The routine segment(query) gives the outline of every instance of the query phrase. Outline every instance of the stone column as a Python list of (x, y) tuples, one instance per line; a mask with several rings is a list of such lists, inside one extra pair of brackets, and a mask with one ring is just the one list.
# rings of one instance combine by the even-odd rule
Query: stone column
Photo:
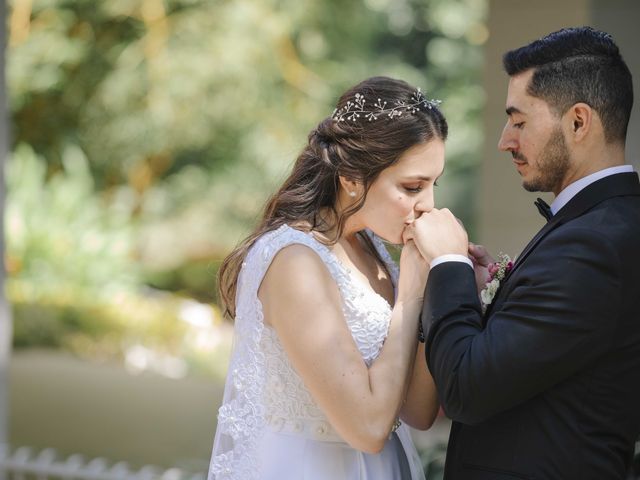
[(640, 3), (636, 0), (591, 0), (591, 25), (595, 28), (605, 31), (613, 35), (633, 76), (634, 94), (635, 100), (627, 135), (626, 151), (627, 157), (627, 162), (633, 164), (636, 170), (640, 173), (640, 54), (638, 47), (640, 40), (640, 31), (637, 24), (640, 19)]

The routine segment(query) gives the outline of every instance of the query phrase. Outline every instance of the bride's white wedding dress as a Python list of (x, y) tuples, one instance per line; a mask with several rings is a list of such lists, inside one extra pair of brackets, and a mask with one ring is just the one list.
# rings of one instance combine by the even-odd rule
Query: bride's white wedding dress
[[(311, 235), (284, 225), (276, 230), (265, 234), (251, 247), (240, 272), (237, 291), (234, 345), (226, 382), (223, 403), (220, 409), (208, 479), (258, 480), (424, 480), (420, 461), (410, 436), (408, 427), (403, 424), (390, 436), (383, 450), (377, 454), (368, 454), (352, 448), (337, 434), (315, 402), (292, 366), (274, 330), (264, 325), (261, 304), (256, 293), (275, 254), (287, 245), (303, 244), (315, 251), (322, 260), (339, 287), (342, 298), (344, 315), (364, 361), (369, 365), (377, 358), (388, 331), (392, 309), (384, 299), (351, 275), (330, 250)], [(395, 287), (399, 270), (379, 239), (371, 234), (374, 245), (387, 264)]]

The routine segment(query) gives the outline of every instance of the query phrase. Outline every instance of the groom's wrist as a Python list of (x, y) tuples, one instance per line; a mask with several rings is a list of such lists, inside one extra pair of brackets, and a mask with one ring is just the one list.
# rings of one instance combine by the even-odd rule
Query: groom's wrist
[(436, 257), (430, 263), (430, 268), (432, 269), (436, 266), (442, 263), (455, 261), (456, 262), (467, 263), (473, 270), (473, 264), (471, 260), (467, 257), (463, 255), (457, 254), (447, 254)]

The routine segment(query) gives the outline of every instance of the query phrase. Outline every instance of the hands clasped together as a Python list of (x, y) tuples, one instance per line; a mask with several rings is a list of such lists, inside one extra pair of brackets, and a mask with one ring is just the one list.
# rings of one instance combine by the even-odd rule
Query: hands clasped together
[(400, 262), (400, 269), (401, 273), (399, 291), (399, 299), (403, 294), (409, 295), (419, 289), (418, 296), (422, 295), (431, 263), (437, 258), (446, 255), (456, 255), (469, 258), (473, 264), (478, 288), (478, 292), (484, 287), (488, 274), (488, 266), (495, 261), (485, 247), (469, 242), (467, 233), (460, 220), (456, 218), (450, 210), (446, 209), (436, 209), (426, 212), (406, 226), (403, 235), (404, 247), (402, 251)]

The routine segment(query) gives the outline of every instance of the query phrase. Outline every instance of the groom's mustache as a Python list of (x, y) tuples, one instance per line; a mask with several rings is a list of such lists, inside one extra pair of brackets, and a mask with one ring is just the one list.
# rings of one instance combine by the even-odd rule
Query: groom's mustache
[(513, 151), (511, 152), (513, 159), (518, 160), (524, 162), (528, 162), (527, 158), (525, 156), (518, 152)]

